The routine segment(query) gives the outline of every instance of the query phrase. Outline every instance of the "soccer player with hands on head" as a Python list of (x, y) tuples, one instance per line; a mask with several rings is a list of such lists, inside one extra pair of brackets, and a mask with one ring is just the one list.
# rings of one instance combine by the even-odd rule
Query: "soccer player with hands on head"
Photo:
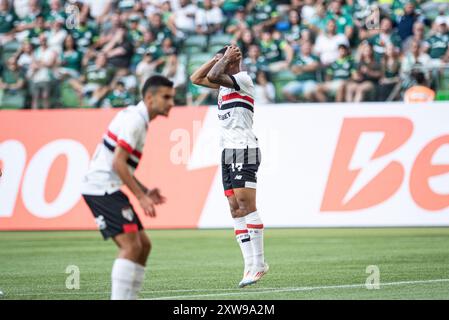
[(190, 80), (195, 84), (219, 90), (218, 103), (218, 119), (220, 126), (220, 133), (222, 152), (222, 177), (225, 195), (229, 203), (231, 215), (233, 219), (236, 238), (242, 252), (244, 260), (244, 269), (243, 278), (239, 284), (239, 288), (256, 283), (267, 273), (269, 268), (264, 257), (264, 245), (263, 241), (264, 227), (256, 206), (257, 172), (261, 162), (261, 155), (257, 138), (252, 130), (254, 110), (254, 84), (247, 72), (242, 71), (242, 52), (236, 45), (230, 45), (223, 48), (209, 61), (204, 64), (190, 76)]

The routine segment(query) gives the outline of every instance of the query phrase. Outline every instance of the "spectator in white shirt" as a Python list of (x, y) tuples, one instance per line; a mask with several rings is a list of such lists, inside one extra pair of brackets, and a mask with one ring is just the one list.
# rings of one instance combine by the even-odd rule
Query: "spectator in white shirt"
[(258, 70), (256, 74), (255, 91), (255, 100), (259, 106), (260, 105), (274, 103), (275, 99), (275, 88), (274, 86), (268, 79), (266, 72), (262, 70)]
[(136, 75), (138, 78), (139, 84), (139, 88), (142, 89), (144, 84), (145, 83), (147, 79), (156, 74), (157, 74), (157, 68), (163, 64), (164, 64), (164, 58), (162, 57), (158, 59), (154, 59), (153, 54), (148, 50), (144, 55), (142, 61), (137, 65), (136, 70)]
[(212, 2), (212, 0), (204, 0), (203, 4), (205, 8), (200, 8), (196, 13), (195, 20), (197, 33), (202, 34), (213, 34), (220, 30), (224, 21), (224, 18), (221, 9), (217, 5), (217, 4)]
[(42, 97), (43, 107), (47, 110), (50, 106), (50, 93), (54, 78), (54, 71), (57, 61), (57, 53), (48, 46), (47, 39), (44, 33), (39, 36), (40, 43), (40, 47), (35, 51), (34, 58), (27, 75), (30, 80), (31, 84), (32, 105), (32, 109), (37, 109)]
[(336, 34), (336, 23), (332, 19), (328, 21), (326, 28), (326, 32), (319, 35), (316, 41), (314, 49), (314, 53), (319, 56), (320, 56), (321, 62), (324, 66), (328, 66), (337, 60), (339, 56), (338, 48), (340, 44), (345, 44), (343, 45), (349, 46), (349, 42), (347, 38), (344, 34)]
[(26, 74), (27, 73), (29, 68), (33, 61), (34, 52), (34, 48), (31, 42), (27, 41), (22, 44), (22, 46), (16, 54), (15, 56), (17, 60), (18, 65), (24, 74)]
[(180, 7), (173, 12), (168, 21), (167, 25), (175, 36), (181, 39), (185, 39), (189, 35), (195, 34), (195, 16), (198, 9), (197, 5), (191, 4), (189, 0), (180, 0)]
[(57, 19), (52, 23), (51, 28), (51, 29), (48, 34), (48, 44), (50, 48), (54, 50), (59, 54), (62, 52), (62, 49), (64, 41), (68, 33), (67, 32), (63, 27), (64, 23), (64, 19)]
[[(427, 53), (423, 52), (422, 47), (419, 41), (416, 40), (411, 43), (410, 51), (405, 54), (402, 59), (401, 64), (401, 76), (405, 79), (410, 80), (413, 69), (418, 68), (424, 67), (428, 67), (431, 61), (431, 57)], [(430, 74), (426, 74), (426, 78), (429, 78)]]
[(112, 7), (112, 1), (110, 0), (84, 0), (82, 1), (84, 4), (82, 10), (82, 15), (87, 16), (89, 13), (92, 18), (94, 18), (98, 23), (102, 23), (103, 21), (107, 16), (109, 12)]
[(13, 0), (13, 4), (14, 10), (19, 19), (23, 19), (29, 14), (30, 10), (30, 1), (28, 0)]
[(316, 16), (317, 12), (317, 5), (316, 5), (314, 0), (305, 0), (302, 8), (300, 13), (303, 23), (308, 24), (310, 24), (311, 23), (313, 18)]

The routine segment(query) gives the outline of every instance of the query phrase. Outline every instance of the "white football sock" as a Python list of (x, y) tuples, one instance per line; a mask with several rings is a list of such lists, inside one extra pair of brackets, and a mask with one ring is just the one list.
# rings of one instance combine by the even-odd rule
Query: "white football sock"
[(112, 287), (111, 300), (131, 300), (136, 299), (135, 295), (133, 291), (133, 285), (136, 274), (136, 264), (130, 260), (121, 258), (117, 258), (113, 264), (112, 273)]
[(244, 259), (245, 267), (245, 271), (250, 270), (253, 264), (253, 250), (251, 244), (251, 240), (250, 236), (246, 227), (246, 222), (245, 218), (234, 218), (234, 227), (236, 238), (241, 250)]
[(136, 268), (135, 279), (134, 277), (133, 288), (133, 294), (135, 297), (136, 300), (140, 292), (144, 281), (145, 275), (145, 267), (139, 264), (135, 264)]
[(251, 240), (252, 248), (254, 257), (253, 258), (254, 268), (259, 268), (263, 267), (265, 262), (264, 257), (264, 242), (263, 238), (264, 232), (264, 227), (261, 219), (257, 211), (256, 211), (247, 215), (245, 218), (247, 226)]

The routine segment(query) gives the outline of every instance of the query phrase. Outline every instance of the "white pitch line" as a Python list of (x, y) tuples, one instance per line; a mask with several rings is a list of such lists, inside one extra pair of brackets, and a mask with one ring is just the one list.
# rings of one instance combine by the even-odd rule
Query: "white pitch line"
[[(357, 288), (366, 286), (366, 284), (349, 284), (345, 285), (324, 286), (308, 287), (286, 288), (272, 289), (268, 289), (257, 291), (251, 291), (251, 294), (257, 294), (276, 293), (287, 292), (310, 291), (317, 290), (336, 289)], [(245, 294), (245, 288), (240, 292), (235, 292), (212, 294), (193, 295), (171, 296), (161, 297), (145, 299), (146, 300), (163, 300), (178, 299), (201, 298), (212, 297), (241, 295)], [(380, 283), (380, 287), (385, 286), (405, 285), (414, 284), (423, 284), (443, 282), (449, 282), (449, 279), (436, 279), (432, 280), (403, 281), (394, 282)]]
[[(217, 291), (241, 291), (241, 288), (218, 288), (214, 289), (206, 288), (201, 289), (176, 289), (156, 290), (146, 291), (144, 290), (139, 293), (144, 294), (155, 294), (165, 292), (171, 293), (184, 292), (194, 292)], [(70, 292), (55, 292), (51, 294), (56, 295), (99, 295), (103, 294), (106, 295), (111, 293), (109, 292), (92, 291), (90, 292), (78, 292), (78, 290), (70, 290)], [(40, 296), (46, 294), (41, 292), (39, 293), (25, 293), (21, 292), (19, 293), (9, 292), (10, 295), (21, 296)], [(247, 288), (246, 291), (256, 291), (260, 289), (254, 288)], [(263, 288), (266, 290), (274, 290), (280, 288)]]
[[(157, 294), (163, 292), (169, 293), (186, 292), (199, 292), (222, 291), (239, 291), (237, 292), (231, 292), (212, 294), (191, 295), (173, 296), (161, 297), (145, 299), (143, 300), (163, 300), (176, 299), (200, 297), (229, 296), (250, 293), (258, 294), (271, 293), (305, 291), (321, 290), (330, 289), (340, 289), (365, 287), (365, 284), (349, 284), (347, 285), (321, 286), (311, 287), (296, 287), (274, 288), (265, 288), (261, 289), (255, 288), (247, 288), (243, 289), (237, 288), (227, 288), (205, 289), (174, 289), (145, 291), (141, 291), (141, 294)], [(405, 285), (410, 284), (422, 284), (444, 282), (449, 282), (449, 279), (436, 279), (432, 280), (427, 280), (405, 281), (382, 283), (378, 284), (382, 286)], [(51, 295), (108, 295), (111, 293), (109, 292), (81, 292), (74, 291), (70, 292), (55, 292)], [(16, 296), (40, 296), (48, 293), (25, 293), (3, 292), (7, 295)]]

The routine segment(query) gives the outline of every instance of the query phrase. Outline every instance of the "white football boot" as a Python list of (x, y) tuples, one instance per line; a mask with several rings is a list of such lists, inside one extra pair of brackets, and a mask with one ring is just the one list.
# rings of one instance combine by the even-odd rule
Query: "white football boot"
[(244, 275), (242, 279), (239, 284), (239, 287), (242, 288), (244, 287), (252, 284), (256, 282), (253, 281), (253, 274), (251, 270), (252, 269), (247, 269), (244, 273)]
[(252, 277), (253, 283), (255, 283), (261, 279), (264, 275), (268, 273), (269, 269), (269, 265), (265, 262), (263, 268), (259, 269), (255, 269), (255, 270), (253, 273), (253, 279)]

